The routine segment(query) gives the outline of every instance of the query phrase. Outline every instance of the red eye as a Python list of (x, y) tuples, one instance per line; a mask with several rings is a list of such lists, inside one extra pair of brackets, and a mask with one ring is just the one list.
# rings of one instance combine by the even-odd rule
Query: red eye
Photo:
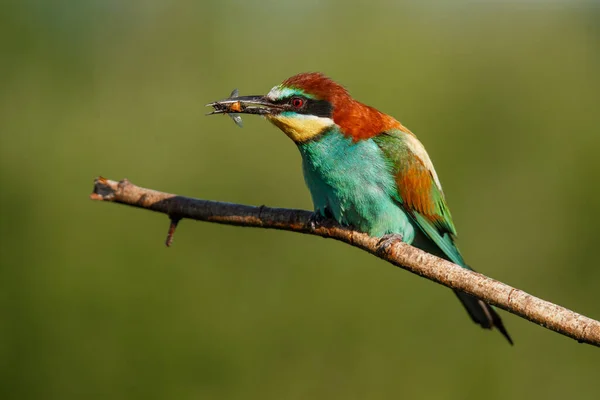
[(300, 108), (304, 105), (304, 101), (302, 98), (296, 97), (291, 100), (291, 103), (294, 108)]

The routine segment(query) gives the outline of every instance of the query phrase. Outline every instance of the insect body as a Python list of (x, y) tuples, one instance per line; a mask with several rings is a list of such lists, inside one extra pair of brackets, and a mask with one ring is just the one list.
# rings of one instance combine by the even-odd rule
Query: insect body
[(235, 122), (238, 127), (243, 127), (243, 122), (241, 117), (238, 113), (243, 111), (241, 103), (233, 100), (239, 96), (239, 89), (234, 89), (231, 93), (228, 99), (221, 101), (215, 102), (208, 105), (213, 106), (214, 110), (207, 115), (222, 113), (227, 114)]

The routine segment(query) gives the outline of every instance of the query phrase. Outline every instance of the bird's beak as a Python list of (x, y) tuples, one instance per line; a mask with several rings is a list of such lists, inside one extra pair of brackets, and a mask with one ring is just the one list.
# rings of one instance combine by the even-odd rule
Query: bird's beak
[(279, 104), (275, 104), (266, 97), (261, 95), (247, 96), (237, 96), (235, 90), (230, 98), (210, 103), (206, 105), (214, 108), (214, 110), (207, 115), (228, 113), (245, 114), (257, 114), (262, 115), (273, 114), (281, 111), (283, 107)]

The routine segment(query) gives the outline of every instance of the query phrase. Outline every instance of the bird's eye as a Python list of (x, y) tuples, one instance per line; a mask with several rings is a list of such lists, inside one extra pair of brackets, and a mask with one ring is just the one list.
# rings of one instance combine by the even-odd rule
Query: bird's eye
[(295, 97), (291, 99), (291, 105), (295, 108), (299, 109), (300, 108), (304, 105), (304, 101), (302, 98), (298, 97)]

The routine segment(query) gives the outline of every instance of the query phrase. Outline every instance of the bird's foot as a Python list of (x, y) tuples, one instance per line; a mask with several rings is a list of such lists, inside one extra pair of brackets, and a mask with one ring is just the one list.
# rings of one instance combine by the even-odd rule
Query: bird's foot
[(378, 242), (377, 244), (378, 250), (378, 252), (383, 254), (389, 252), (387, 251), (391, 248), (390, 247), (399, 242), (403, 242), (403, 235), (401, 234), (394, 233), (390, 234), (387, 234), (381, 237)]
[(310, 217), (309, 219), (308, 226), (313, 230), (317, 229), (320, 226), (328, 219), (322, 215), (318, 212), (313, 212)]

